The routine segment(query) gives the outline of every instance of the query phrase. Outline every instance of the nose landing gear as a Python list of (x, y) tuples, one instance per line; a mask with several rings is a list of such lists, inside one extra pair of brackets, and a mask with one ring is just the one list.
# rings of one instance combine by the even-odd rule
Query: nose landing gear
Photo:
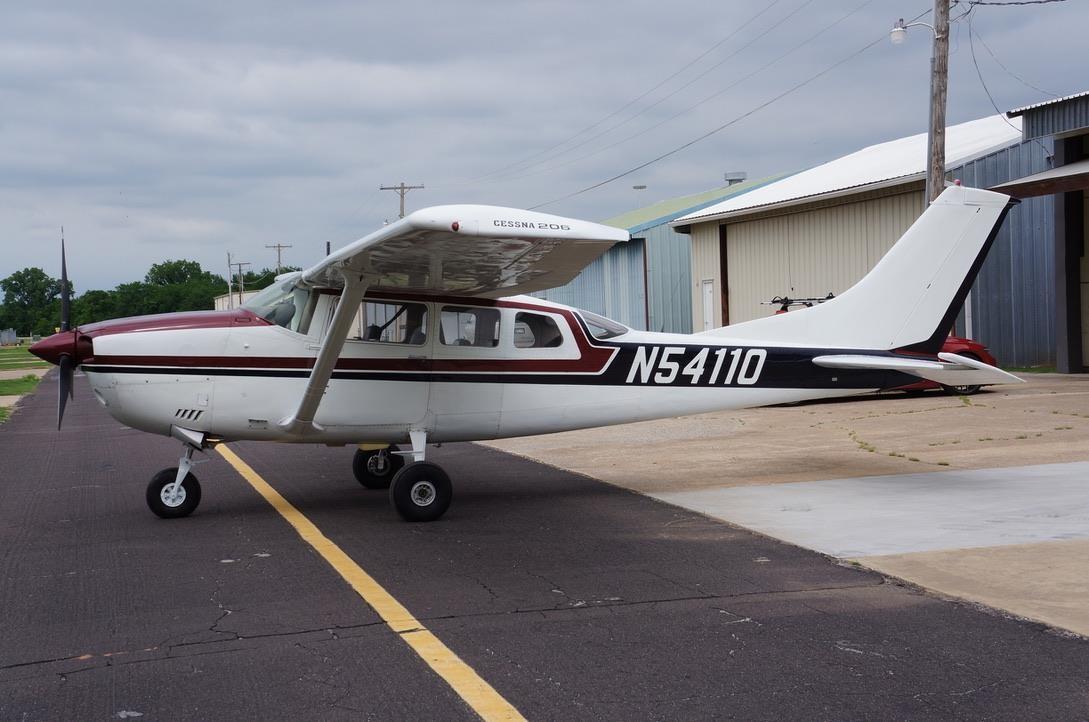
[(146, 492), (146, 500), (151, 511), (161, 518), (181, 518), (189, 515), (198, 507), (201, 497), (201, 488), (197, 477), (189, 471), (195, 463), (192, 458), (195, 447), (187, 444), (178, 466), (160, 471), (149, 482)]

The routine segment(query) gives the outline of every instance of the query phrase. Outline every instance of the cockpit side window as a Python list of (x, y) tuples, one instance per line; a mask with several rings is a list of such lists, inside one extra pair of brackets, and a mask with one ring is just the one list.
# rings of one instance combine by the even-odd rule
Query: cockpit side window
[(501, 313), (498, 309), (460, 306), (442, 306), (440, 320), (440, 340), (443, 345), (454, 346), (465, 346), (491, 348), (498, 346)]
[(355, 332), (355, 338), (371, 342), (417, 345), (422, 345), (426, 342), (427, 326), (427, 306), (423, 304), (398, 302), (367, 301), (362, 304), (361, 314), (357, 318), (359, 322)]
[(284, 328), (303, 334), (308, 333), (316, 302), (316, 295), (309, 290), (296, 285), (296, 279), (293, 278), (285, 282), (275, 283), (260, 292), (243, 304), (243, 308), (250, 310), (260, 317)]
[(520, 312), (515, 315), (514, 340), (515, 348), (555, 348), (563, 345), (563, 335), (555, 320), (550, 316), (534, 313)]

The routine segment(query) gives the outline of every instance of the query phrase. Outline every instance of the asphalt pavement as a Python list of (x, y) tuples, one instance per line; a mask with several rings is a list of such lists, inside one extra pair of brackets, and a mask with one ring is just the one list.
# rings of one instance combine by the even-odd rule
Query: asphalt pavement
[[(883, 577), (635, 493), (474, 444), (455, 444), (428, 452), (455, 480), (455, 502), (443, 521), (423, 525), (400, 522), (382, 492), (366, 491), (351, 478), (351, 448), (243, 443), (231, 448), (528, 719), (1089, 719), (1089, 641), (886, 581)], [(81, 379), (61, 432), (55, 430), (56, 379), (51, 374), (0, 430), (0, 719), (473, 719), (473, 712), (234, 469), (215, 453), (194, 470), (204, 486), (202, 506), (188, 519), (165, 521), (149, 513), (143, 489), (156, 470), (176, 465), (180, 444), (120, 427), (94, 401)]]

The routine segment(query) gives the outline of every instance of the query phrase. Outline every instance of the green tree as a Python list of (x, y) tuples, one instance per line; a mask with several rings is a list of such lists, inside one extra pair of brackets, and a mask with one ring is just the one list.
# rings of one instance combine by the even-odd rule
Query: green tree
[(18, 334), (49, 334), (60, 323), (58, 298), (61, 290), (60, 281), (51, 277), (39, 268), (33, 267), (21, 270), (0, 281), (0, 287), (3, 291), (3, 303), (2, 326), (15, 328)]
[(149, 285), (164, 286), (176, 284), (186, 284), (200, 279), (206, 274), (198, 262), (186, 260), (169, 260), (161, 263), (153, 264), (147, 273), (144, 280)]
[(89, 290), (73, 300), (72, 307), (73, 325), (82, 325), (110, 319), (119, 316), (116, 306), (115, 291)]

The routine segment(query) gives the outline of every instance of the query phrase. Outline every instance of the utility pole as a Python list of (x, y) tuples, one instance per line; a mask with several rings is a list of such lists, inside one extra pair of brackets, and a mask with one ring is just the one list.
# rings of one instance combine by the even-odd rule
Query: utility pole
[(227, 252), (228, 272), (227, 280), (228, 288), (228, 308), (233, 309), (234, 307), (233, 284), (233, 265), (231, 261), (231, 256), (230, 252)]
[(934, 11), (934, 36), (931, 60), (930, 117), (928, 132), (928, 164), (926, 193), (928, 206), (943, 192), (945, 185), (945, 140), (948, 79), (949, 23), (949, 0), (935, 0)]
[(890, 40), (895, 45), (903, 44), (909, 27), (922, 26), (930, 28), (933, 38), (931, 61), (930, 97), (926, 167), (926, 204), (928, 205), (943, 192), (945, 185), (945, 127), (948, 81), (948, 52), (950, 0), (934, 0), (934, 25), (920, 21), (905, 22), (901, 17), (890, 32)]
[(400, 205), (399, 218), (404, 218), (405, 210), (405, 195), (409, 190), (420, 189), (424, 189), (424, 185), (407, 185), (402, 181), (398, 186), (380, 186), (379, 190), (392, 190), (398, 192), (400, 199)]
[(282, 250), (288, 248), (292, 248), (292, 245), (276, 244), (272, 245), (267, 245), (264, 247), (271, 249), (275, 249), (277, 253), (277, 263), (276, 272), (278, 276), (282, 267), (281, 258), (281, 254)]
[(237, 268), (238, 277), (239, 299), (239, 305), (244, 304), (244, 275), (242, 269), (243, 266), (249, 266), (252, 264), (248, 262), (236, 262), (232, 264), (232, 269)]

